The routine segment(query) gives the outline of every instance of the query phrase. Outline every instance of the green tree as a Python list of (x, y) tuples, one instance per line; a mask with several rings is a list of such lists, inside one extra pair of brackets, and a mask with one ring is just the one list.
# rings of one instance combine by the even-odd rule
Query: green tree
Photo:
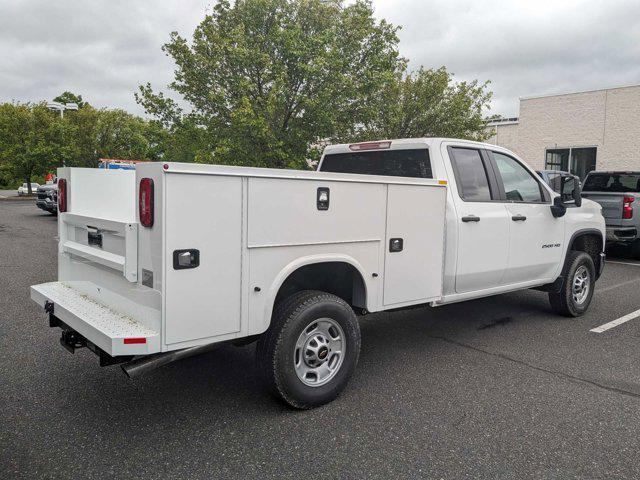
[(150, 84), (141, 86), (136, 98), (141, 105), (167, 127), (171, 133), (196, 142), (187, 157), (202, 162), (304, 169), (313, 144), (319, 138), (340, 138), (350, 135), (369, 119), (375, 108), (374, 98), (404, 64), (398, 54), (396, 28), (385, 21), (375, 21), (370, 0), (358, 0), (346, 5), (340, 0), (237, 0), (232, 6), (228, 0), (221, 0), (195, 30), (191, 44), (174, 32), (163, 49), (176, 63), (175, 79), (169, 86), (189, 104), (188, 112), (182, 111), (177, 102), (153, 90)]
[(486, 121), (485, 114), (489, 107), (492, 94), (488, 89), (489, 82), (481, 83), (477, 81), (454, 83), (452, 74), (444, 67), (435, 70), (421, 68), (412, 74), (398, 72), (393, 82), (387, 83), (378, 98), (376, 112), (371, 117), (357, 137), (365, 139), (428, 137), (448, 137), (484, 140), (489, 136), (485, 127)]
[(67, 103), (76, 103), (80, 109), (81, 108), (88, 104), (84, 102), (81, 95), (77, 95), (68, 91), (66, 91), (54, 98), (53, 101), (66, 104)]
[(35, 175), (42, 175), (55, 165), (59, 164), (66, 153), (65, 147), (60, 140), (64, 137), (66, 128), (64, 124), (57, 120), (57, 116), (42, 104), (19, 104), (5, 103), (0, 105), (0, 168), (5, 178), (9, 176), (15, 180), (26, 182), (31, 193), (31, 181)]
[(162, 126), (156, 121), (148, 121), (118, 109), (111, 110), (103, 109), (98, 110), (87, 104), (76, 112), (65, 115), (63, 121), (67, 127), (67, 134), (65, 144), (68, 148), (64, 163), (69, 166), (90, 167), (96, 167), (100, 158), (140, 159), (155, 160), (162, 158), (162, 153), (167, 141), (167, 135)]

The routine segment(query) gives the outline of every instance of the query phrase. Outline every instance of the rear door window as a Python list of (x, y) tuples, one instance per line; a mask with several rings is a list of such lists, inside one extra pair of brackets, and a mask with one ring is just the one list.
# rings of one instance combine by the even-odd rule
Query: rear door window
[(465, 201), (492, 201), (487, 172), (480, 151), (476, 149), (453, 147), (450, 148), (451, 158), (458, 187), (458, 192), (461, 198)]
[(428, 149), (405, 149), (401, 150), (367, 151), (330, 154), (325, 155), (320, 168), (321, 171), (343, 173), (375, 175), (421, 178), (433, 178)]

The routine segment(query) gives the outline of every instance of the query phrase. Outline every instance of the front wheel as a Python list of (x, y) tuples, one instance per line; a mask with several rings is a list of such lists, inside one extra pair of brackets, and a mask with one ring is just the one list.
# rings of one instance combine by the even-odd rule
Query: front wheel
[(263, 380), (274, 395), (295, 408), (308, 409), (330, 402), (338, 396), (345, 387), (356, 367), (360, 350), (360, 330), (355, 314), (347, 303), (335, 295), (318, 291), (301, 291), (286, 299), (276, 307), (270, 328), (261, 337), (257, 346), (256, 361)]
[(593, 260), (587, 253), (579, 251), (570, 251), (568, 255), (563, 273), (565, 278), (563, 286), (560, 292), (550, 292), (549, 295), (550, 304), (555, 312), (561, 315), (569, 317), (577, 317), (583, 315), (587, 310), (592, 299), (595, 287), (595, 269)]

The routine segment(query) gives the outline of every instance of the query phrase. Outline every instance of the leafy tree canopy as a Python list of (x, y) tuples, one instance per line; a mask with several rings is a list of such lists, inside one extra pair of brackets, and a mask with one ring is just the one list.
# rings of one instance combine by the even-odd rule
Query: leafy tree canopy
[(63, 165), (85, 167), (97, 167), (99, 158), (141, 159), (158, 160), (162, 157), (169, 135), (159, 122), (145, 120), (121, 110), (96, 109), (85, 103), (78, 111), (67, 112), (63, 118), (47, 108), (45, 103), (36, 104), (0, 103), (0, 184), (13, 186), (17, 183), (30, 182)]
[[(176, 62), (175, 80), (169, 85), (189, 104), (188, 113), (183, 112), (176, 102), (160, 93), (154, 92), (149, 84), (141, 87), (137, 97), (139, 103), (171, 129), (180, 129), (185, 122), (192, 135), (203, 140), (194, 156), (197, 161), (285, 168), (305, 168), (311, 145), (317, 138), (336, 138), (351, 133), (358, 122), (363, 122), (371, 113), (371, 99), (385, 83), (391, 81), (401, 60), (398, 54), (396, 28), (384, 21), (374, 19), (370, 1), (360, 0), (348, 5), (339, 0), (237, 0), (232, 6), (229, 1), (222, 0), (196, 29), (191, 43), (174, 32), (163, 50)], [(204, 131), (203, 136), (195, 133), (196, 128)]]
[(88, 103), (84, 102), (81, 95), (76, 95), (68, 91), (66, 91), (54, 98), (53, 101), (66, 104), (69, 103), (76, 103), (80, 109)]
[(358, 136), (363, 139), (382, 138), (443, 137), (472, 139), (482, 141), (488, 137), (485, 113), (489, 106), (492, 94), (488, 89), (488, 82), (481, 83), (477, 81), (454, 83), (452, 74), (444, 67), (435, 70), (421, 68), (413, 73), (398, 72), (393, 82), (387, 83), (379, 96), (378, 107)]
[(331, 141), (437, 135), (480, 139), (484, 134), (483, 110), (487, 108), (491, 96), (487, 83), (471, 82), (454, 83), (452, 76), (444, 67), (436, 70), (421, 69), (409, 75), (406, 62), (398, 53), (397, 28), (383, 20), (375, 20), (370, 0), (360, 0), (347, 4), (339, 0), (238, 0), (233, 4), (222, 0), (196, 29), (191, 42), (174, 32), (163, 49), (176, 63), (175, 79), (168, 87), (181, 96), (184, 103), (175, 101), (147, 84), (140, 87), (136, 99), (147, 111), (182, 140), (176, 142), (169, 159), (180, 152), (181, 158), (204, 162), (288, 168), (305, 168), (319, 140)]

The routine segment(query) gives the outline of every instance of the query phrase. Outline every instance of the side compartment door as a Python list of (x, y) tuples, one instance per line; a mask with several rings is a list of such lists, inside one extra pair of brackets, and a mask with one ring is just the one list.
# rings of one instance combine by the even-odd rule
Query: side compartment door
[[(165, 343), (170, 344), (197, 340), (240, 331), (241, 286), (242, 210), (242, 178), (236, 177), (166, 173), (166, 201), (165, 278)], [(197, 251), (197, 266), (186, 267), (174, 264), (174, 256)]]
[(387, 203), (387, 227), (383, 302), (385, 306), (422, 303), (441, 298), (442, 292), (446, 188), (439, 186), (399, 185), (389, 184), (388, 188)]
[(553, 280), (562, 259), (565, 224), (565, 217), (555, 218), (550, 211), (551, 201), (549, 193), (542, 187), (538, 178), (515, 158), (497, 151), (491, 151), (490, 154), (500, 187), (503, 192), (506, 207), (509, 215), (510, 233), (509, 261), (504, 279), (505, 285), (540, 280)]
[(509, 244), (509, 226), (508, 213), (504, 204), (500, 202), (496, 179), (488, 158), (482, 150), (474, 147), (450, 146), (447, 148), (453, 170), (457, 188), (453, 193), (455, 201), (459, 234), (456, 267), (456, 293), (462, 293), (483, 290), (503, 285), (503, 276), (507, 267)]

